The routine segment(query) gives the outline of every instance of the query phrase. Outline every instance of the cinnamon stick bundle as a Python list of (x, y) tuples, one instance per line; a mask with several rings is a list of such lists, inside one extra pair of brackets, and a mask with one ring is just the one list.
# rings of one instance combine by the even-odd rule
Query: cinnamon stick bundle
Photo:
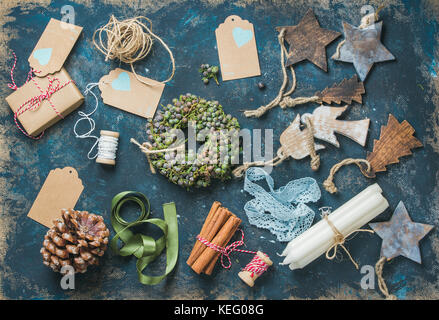
[[(221, 202), (215, 201), (212, 206), (200, 232), (200, 236), (213, 244), (223, 247), (225, 247), (231, 239), (242, 221), (238, 218), (226, 208), (221, 207)], [(219, 252), (212, 249), (197, 240), (186, 263), (198, 274), (203, 273), (210, 275), (212, 272), (220, 254)]]

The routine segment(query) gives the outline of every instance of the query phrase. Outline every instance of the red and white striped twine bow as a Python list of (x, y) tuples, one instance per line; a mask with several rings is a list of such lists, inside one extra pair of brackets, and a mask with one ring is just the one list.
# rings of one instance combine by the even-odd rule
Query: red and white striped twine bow
[[(257, 252), (241, 249), (236, 248), (243, 245), (244, 245), (244, 233), (242, 229), (238, 229), (240, 230), (242, 235), (241, 240), (236, 241), (232, 243), (225, 248), (218, 245), (214, 244), (198, 235), (196, 238), (202, 243), (212, 249), (221, 253), (221, 263), (224, 269), (228, 269), (231, 267), (231, 263), (230, 254), (234, 251), (252, 254), (256, 254), (252, 261), (249, 265), (246, 266), (243, 270), (253, 272), (258, 274), (262, 274), (268, 267), (267, 265), (264, 270), (260, 272), (263, 268), (262, 264), (266, 264), (257, 256)], [(228, 260), (228, 265), (225, 265), (223, 259), (224, 255)], [(255, 261), (253, 264), (251, 263)], [(250, 269), (246, 268), (252, 268)]]
[[(50, 99), (52, 95), (74, 81), (70, 80), (61, 85), (59, 79), (47, 76), (49, 83), (47, 89), (44, 91), (38, 84), (35, 80), (33, 76), (34, 73), (39, 73), (39, 71), (36, 71), (31, 68), (28, 74), (25, 84), (32, 81), (39, 90), (41, 94), (37, 96), (31, 98), (22, 104), (14, 113), (14, 121), (17, 127), (22, 133), (28, 137), (36, 140), (40, 139), (44, 135), (44, 130), (39, 136), (35, 137), (30, 135), (22, 128), (17, 119), (20, 115), (29, 110), (34, 111), (38, 109), (43, 101), (47, 100), (54, 111), (57, 115), (59, 117), (62, 119), (64, 118), (60, 112), (56, 108)], [(12, 52), (14, 59), (14, 63), (10, 73), (11, 77), (11, 83), (7, 86), (14, 90), (18, 89), (14, 79), (14, 73), (16, 66), (17, 62), (17, 58), (14, 52)]]

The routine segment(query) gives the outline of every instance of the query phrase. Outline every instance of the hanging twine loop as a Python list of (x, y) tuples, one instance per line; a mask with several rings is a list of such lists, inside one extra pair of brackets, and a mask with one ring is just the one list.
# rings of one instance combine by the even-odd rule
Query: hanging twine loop
[(320, 156), (316, 154), (314, 139), (314, 128), (312, 122), (309, 117), (305, 117), (305, 123), (308, 129), (307, 144), (308, 149), (311, 157), (310, 166), (313, 171), (317, 171), (319, 169), (320, 163)]
[(183, 143), (174, 148), (170, 148), (154, 150), (152, 144), (148, 142), (144, 142), (142, 145), (133, 138), (132, 139), (131, 137), (130, 142), (138, 146), (141, 151), (145, 154), (150, 167), (151, 172), (155, 175), (156, 171), (152, 164), (150, 157), (150, 155), (159, 153), (175, 151), (181, 150), (185, 148), (185, 144)]
[(249, 162), (245, 163), (240, 166), (239, 166), (232, 171), (233, 176), (237, 178), (238, 178), (242, 177), (244, 173), (248, 170), (248, 168), (255, 166), (276, 166), (283, 162), (288, 156), (283, 153), (282, 147), (278, 149), (276, 157), (275, 156), (272, 160), (266, 161), (261, 161)]
[(378, 278), (378, 283), (380, 291), (381, 291), (386, 298), (386, 300), (397, 300), (397, 297), (394, 295), (389, 293), (387, 286), (384, 279), (382, 275), (383, 274), (383, 270), (384, 264), (389, 260), (385, 257), (381, 257), (375, 266), (375, 270)]
[(283, 81), (280, 89), (276, 98), (266, 105), (254, 110), (247, 110), (243, 112), (246, 117), (252, 117), (259, 118), (268, 111), (273, 108), (277, 106), (281, 101), (283, 97), (291, 95), (294, 91), (296, 87), (296, 76), (294, 70), (292, 66), (289, 67), (291, 71), (292, 75), (292, 85), (290, 89), (286, 92), (285, 91), (288, 81), (287, 68), (285, 65), (285, 57), (287, 54), (287, 50), (285, 47), (284, 40), (286, 29), (282, 29), (278, 35), (278, 39), (280, 46), (281, 61), (281, 65), (283, 77)]
[[(338, 230), (329, 218), (328, 215), (330, 211), (330, 207), (320, 208), (322, 218), (326, 221), (331, 228), (334, 233), (334, 243), (326, 252), (326, 257), (328, 260), (332, 260), (336, 257), (337, 253), (337, 248), (340, 246), (345, 252), (358, 271), (359, 267), (357, 262), (353, 259), (349, 251), (344, 245), (348, 237), (353, 234), (357, 232), (365, 232), (374, 233), (374, 230), (364, 229), (357, 229), (351, 232), (345, 236)], [(332, 255), (331, 253), (332, 250)]]
[(172, 52), (163, 40), (158, 36), (152, 32), (152, 21), (144, 16), (140, 16), (120, 21), (112, 15), (108, 23), (94, 32), (93, 37), (93, 43), (97, 49), (105, 55), (105, 61), (117, 59), (125, 63), (130, 64), (133, 73), (139, 81), (147, 85), (152, 85), (139, 78), (134, 68), (133, 64), (138, 61), (143, 59), (150, 53), (154, 39), (158, 40), (168, 52), (172, 63), (172, 72), (168, 79), (159, 83), (164, 83), (169, 82), (173, 78), (175, 71), (175, 61)]
[(330, 169), (330, 172), (328, 177), (323, 183), (324, 188), (330, 193), (333, 194), (337, 192), (338, 190), (333, 181), (335, 173), (342, 167), (346, 165), (355, 164), (361, 169), (362, 168), (361, 164), (365, 164), (367, 167), (367, 172), (371, 172), (372, 168), (370, 162), (364, 159), (359, 159), (347, 158), (336, 164)]
[[(371, 13), (362, 17), (361, 22), (358, 28), (363, 29), (371, 25), (377, 21), (378, 21), (379, 17), (379, 13), (384, 7), (384, 5), (380, 5), (374, 13)], [(340, 58), (340, 51), (341, 47), (345, 44), (346, 40), (342, 40), (338, 45), (334, 56), (338, 59)]]

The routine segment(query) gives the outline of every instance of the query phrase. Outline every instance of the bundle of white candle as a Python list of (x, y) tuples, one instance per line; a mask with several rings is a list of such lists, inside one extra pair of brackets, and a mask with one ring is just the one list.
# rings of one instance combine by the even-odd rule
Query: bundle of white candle
[[(344, 237), (366, 224), (382, 212), (389, 206), (387, 201), (382, 195), (382, 190), (379, 185), (375, 183), (364, 190), (332, 213), (327, 217), (337, 229)], [(289, 242), (282, 254), (285, 258), (282, 265), (288, 264), (291, 270), (303, 268), (331, 248), (335, 244), (334, 232), (328, 222), (323, 219), (309, 229), (293, 240)]]

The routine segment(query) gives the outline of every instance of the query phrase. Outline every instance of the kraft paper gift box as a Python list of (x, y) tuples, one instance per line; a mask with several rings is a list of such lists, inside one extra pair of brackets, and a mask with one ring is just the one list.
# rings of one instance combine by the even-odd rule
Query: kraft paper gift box
[[(55, 87), (58, 82), (60, 86), (69, 83), (54, 93), (50, 97), (43, 100), (38, 108), (34, 110), (28, 110), (17, 117), (19, 121), (27, 133), (32, 136), (37, 136), (47, 128), (58, 122), (61, 119), (53, 109), (49, 101), (50, 100), (58, 112), (64, 117), (76, 109), (83, 103), (84, 97), (73, 82), (67, 83), (72, 80), (69, 75), (63, 67), (60, 71), (45, 77), (35, 77), (7, 97), (6, 100), (14, 113), (25, 103), (30, 99), (45, 94), (49, 84), (49, 79), (58, 79), (52, 83)], [(43, 94), (34, 82), (35, 81), (43, 92)]]

